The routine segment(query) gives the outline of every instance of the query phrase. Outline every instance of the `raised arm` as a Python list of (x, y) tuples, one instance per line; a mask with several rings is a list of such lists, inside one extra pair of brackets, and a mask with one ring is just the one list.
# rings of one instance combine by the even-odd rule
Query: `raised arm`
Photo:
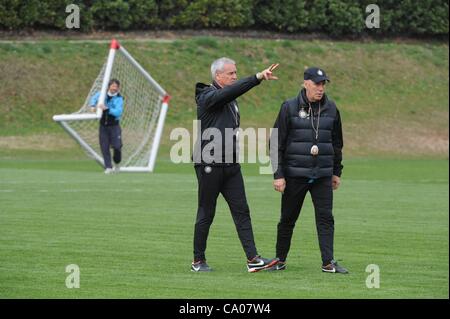
[(255, 75), (250, 76), (237, 81), (232, 84), (219, 89), (209, 90), (203, 94), (199, 95), (197, 98), (197, 105), (201, 105), (207, 109), (218, 107), (221, 107), (234, 100), (248, 91), (254, 87), (258, 85), (264, 80), (277, 80), (278, 78), (273, 75), (273, 71), (277, 68), (279, 64), (272, 64), (270, 67), (260, 72)]
[(91, 98), (89, 104), (90, 107), (96, 107), (100, 93), (101, 92), (96, 92)]

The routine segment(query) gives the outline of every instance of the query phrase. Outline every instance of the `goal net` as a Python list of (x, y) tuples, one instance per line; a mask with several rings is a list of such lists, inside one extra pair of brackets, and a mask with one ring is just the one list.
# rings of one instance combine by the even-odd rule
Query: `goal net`
[(120, 164), (120, 171), (143, 172), (149, 172), (153, 171), (168, 105), (169, 97), (165, 91), (116, 40), (112, 40), (108, 57), (93, 85), (82, 107), (76, 113), (57, 115), (53, 116), (53, 120), (59, 123), (67, 132), (70, 136), (76, 140), (89, 156), (96, 160), (100, 165), (104, 164), (99, 145), (99, 120), (103, 114), (100, 107), (92, 108), (89, 103), (93, 95), (100, 91), (97, 107), (105, 100), (109, 80), (113, 78), (117, 79), (121, 82), (120, 93), (124, 98), (123, 113), (120, 120), (122, 131), (122, 160)]

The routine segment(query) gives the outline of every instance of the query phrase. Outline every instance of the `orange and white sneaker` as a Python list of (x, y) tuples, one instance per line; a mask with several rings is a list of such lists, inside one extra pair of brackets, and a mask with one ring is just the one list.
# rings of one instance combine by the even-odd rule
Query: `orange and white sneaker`
[(249, 273), (257, 272), (261, 270), (265, 270), (271, 267), (277, 263), (279, 261), (276, 259), (268, 259), (257, 255), (252, 259), (247, 261), (247, 269)]
[(281, 261), (277, 258), (276, 257), (277, 263), (275, 264), (271, 267), (266, 270), (271, 271), (278, 271), (285, 270), (286, 268), (286, 264), (285, 260), (284, 262)]

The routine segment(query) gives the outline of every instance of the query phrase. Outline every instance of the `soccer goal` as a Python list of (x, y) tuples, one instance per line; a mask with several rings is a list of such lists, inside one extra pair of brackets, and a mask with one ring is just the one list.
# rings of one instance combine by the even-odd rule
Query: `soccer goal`
[(122, 161), (120, 165), (120, 171), (135, 172), (152, 172), (154, 167), (168, 107), (169, 97), (166, 92), (137, 61), (133, 58), (119, 42), (113, 39), (111, 43), (108, 57), (95, 81), (82, 107), (76, 113), (56, 115), (52, 119), (59, 123), (67, 132), (70, 136), (76, 140), (89, 156), (96, 160), (100, 165), (104, 164), (99, 145), (99, 120), (103, 113), (99, 106), (94, 113), (89, 104), (90, 99), (96, 92), (100, 92), (97, 106), (105, 100), (109, 80), (116, 77), (121, 83), (120, 92), (124, 99), (124, 109), (120, 123), (122, 130)]

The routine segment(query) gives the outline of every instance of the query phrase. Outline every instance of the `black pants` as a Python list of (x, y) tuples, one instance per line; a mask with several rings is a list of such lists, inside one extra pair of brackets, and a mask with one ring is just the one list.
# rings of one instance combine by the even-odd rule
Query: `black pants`
[(105, 168), (112, 168), (110, 149), (112, 146), (113, 150), (113, 159), (116, 164), (119, 164), (121, 161), (121, 152), (122, 144), (121, 133), (121, 129), (120, 125), (114, 125), (110, 126), (100, 125), (99, 128), (99, 138), (101, 150), (103, 156)]
[(328, 265), (333, 258), (334, 220), (332, 213), (333, 197), (332, 182), (331, 177), (319, 178), (313, 182), (307, 179), (303, 179), (287, 178), (285, 191), (282, 196), (281, 209), (281, 217), (278, 226), (276, 250), (278, 258), (282, 260), (286, 259), (290, 248), (293, 231), (296, 222), (298, 218), (307, 192), (309, 191), (311, 195), (315, 211), (316, 226), (323, 265)]
[(249, 209), (246, 198), (245, 191), (241, 169), (239, 164), (227, 166), (210, 166), (211, 172), (207, 172), (208, 168), (205, 166), (195, 166), (198, 182), (198, 207), (194, 235), (194, 260), (205, 260), (205, 252), (209, 230), (215, 215), (217, 197), (221, 192), (228, 204), (235, 224), (238, 235), (248, 260), (251, 259), (257, 255), (257, 251), (255, 246)]

